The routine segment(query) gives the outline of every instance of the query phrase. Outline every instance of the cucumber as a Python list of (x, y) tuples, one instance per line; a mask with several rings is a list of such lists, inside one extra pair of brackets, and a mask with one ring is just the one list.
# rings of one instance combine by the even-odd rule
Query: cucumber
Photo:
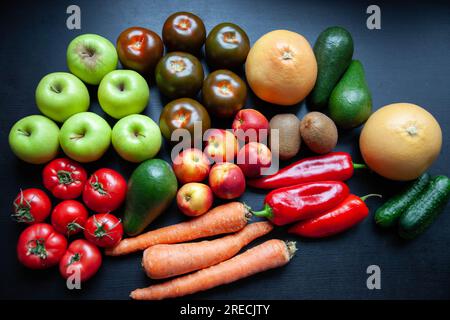
[(400, 218), (399, 223), (399, 232), (400, 236), (406, 239), (411, 239), (416, 237), (427, 229), (427, 228), (434, 220), (442, 210), (450, 197), (450, 178), (440, 175), (435, 177), (431, 180), (426, 188), (414, 201), (407, 209)]
[(404, 192), (394, 196), (387, 201), (379, 208), (377, 210), (374, 217), (376, 224), (382, 227), (388, 228), (394, 226), (402, 214), (414, 200), (416, 198), (422, 193), (428, 184), (430, 180), (430, 176), (428, 173), (424, 173), (407, 189)]

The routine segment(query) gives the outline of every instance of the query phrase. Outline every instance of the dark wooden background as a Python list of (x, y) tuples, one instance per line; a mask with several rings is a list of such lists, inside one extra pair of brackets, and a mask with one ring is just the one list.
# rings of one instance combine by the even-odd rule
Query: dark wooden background
[[(373, 96), (374, 109), (393, 102), (411, 102), (425, 107), (440, 121), (444, 136), (442, 153), (430, 170), (432, 174), (450, 174), (448, 166), (450, 162), (448, 133), (450, 129), (449, 61), (450, 35), (449, 5), (444, 2), (376, 1), (382, 12), (382, 29), (370, 31), (366, 27), (368, 1), (242, 1), (236, 0), (192, 1), (22, 1), (2, 6), (0, 40), (0, 123), (1, 127), (0, 180), (1, 211), (0, 218), (0, 266), (1, 282), (0, 299), (127, 299), (130, 290), (152, 284), (141, 271), (139, 254), (118, 258), (105, 258), (100, 272), (80, 290), (69, 291), (56, 269), (41, 271), (27, 270), (18, 263), (15, 253), (16, 239), (25, 226), (10, 221), (11, 203), (20, 188), (41, 187), (41, 167), (20, 162), (9, 150), (7, 135), (13, 123), (25, 116), (38, 113), (34, 99), (35, 86), (46, 73), (67, 70), (65, 59), (66, 48), (71, 39), (82, 33), (98, 33), (114, 42), (123, 29), (135, 25), (149, 28), (159, 33), (167, 16), (176, 11), (192, 11), (203, 19), (208, 30), (222, 21), (237, 22), (248, 34), (253, 44), (264, 33), (276, 29), (287, 29), (301, 33), (313, 44), (322, 29), (334, 25), (342, 25), (352, 33), (355, 45), (354, 58), (362, 61)], [(409, 299), (450, 298), (450, 206), (424, 235), (412, 242), (401, 241), (394, 231), (384, 232), (375, 227), (372, 216), (350, 231), (330, 239), (310, 241), (298, 239), (298, 254), (289, 265), (241, 281), (192, 296), (197, 299)], [(399, 190), (404, 184), (388, 181), (368, 172), (359, 172), (348, 182), (354, 194), (381, 193), (387, 197)], [(122, 161), (111, 148), (103, 159), (87, 166), (90, 172), (104, 166), (115, 168), (128, 178), (135, 165)], [(247, 106), (259, 109), (269, 117), (278, 112), (294, 112), (301, 116), (308, 112), (304, 104), (292, 107), (271, 106), (250, 95)], [(350, 152), (358, 162), (361, 158), (358, 147), (359, 129), (340, 133), (337, 149)], [(66, 7), (71, 4), (79, 4), (82, 15), (82, 30), (66, 29)], [(381, 290), (368, 290), (366, 286), (366, 267), (377, 264), (381, 269)], [(145, 113), (157, 121), (164, 101), (152, 82), (150, 103)], [(181, 221), (183, 217), (174, 205), (149, 227), (155, 228)], [(241, 199), (255, 208), (260, 208), (265, 193), (249, 189)], [(92, 111), (103, 115), (96, 98), (96, 87), (90, 87)], [(281, 228), (267, 237), (292, 238)], [(372, 213), (383, 201), (371, 198), (368, 203)], [(158, 156), (169, 160), (167, 144)], [(229, 127), (231, 122), (222, 122), (216, 126)], [(304, 147), (299, 157), (310, 155)]]

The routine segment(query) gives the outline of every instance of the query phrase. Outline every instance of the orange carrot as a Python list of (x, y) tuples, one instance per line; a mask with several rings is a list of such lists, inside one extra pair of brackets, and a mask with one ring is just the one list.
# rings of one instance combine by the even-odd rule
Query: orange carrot
[(290, 242), (286, 243), (280, 240), (272, 239), (250, 249), (245, 252), (218, 264), (166, 282), (141, 289), (137, 289), (131, 292), (130, 297), (137, 300), (159, 300), (163, 299), (183, 296), (212, 288), (220, 285), (229, 283), (249, 276), (266, 270), (282, 266), (288, 263), (296, 251), (295, 242)]
[(236, 232), (244, 227), (251, 216), (247, 207), (243, 204), (239, 202), (232, 202), (216, 207), (205, 214), (197, 218), (188, 221), (147, 232), (136, 237), (124, 239), (115, 247), (105, 250), (105, 255), (115, 256), (128, 254), (136, 251), (143, 250), (153, 245), (160, 244), (166, 244), (179, 243), (220, 234)]
[(274, 228), (270, 222), (258, 222), (250, 224), (235, 234), (210, 241), (205, 241), (192, 243), (172, 244), (162, 244), (149, 247), (144, 251), (142, 264), (147, 275), (153, 279), (161, 279), (187, 273), (214, 265), (231, 258), (239, 252), (242, 248), (255, 239), (268, 233)]

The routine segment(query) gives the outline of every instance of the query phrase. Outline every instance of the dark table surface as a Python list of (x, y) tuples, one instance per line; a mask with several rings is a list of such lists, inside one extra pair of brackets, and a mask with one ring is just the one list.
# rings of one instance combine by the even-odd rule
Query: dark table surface
[[(381, 30), (368, 30), (366, 26), (366, 9), (370, 1), (238, 1), (129, 1), (40, 1), (3, 6), (1, 11), (0, 102), (1, 147), (0, 160), (0, 183), (1, 205), (0, 223), (1, 281), (0, 299), (127, 299), (130, 291), (153, 283), (141, 271), (139, 254), (118, 258), (106, 257), (99, 273), (79, 290), (68, 290), (56, 269), (41, 271), (27, 270), (18, 263), (15, 253), (16, 239), (25, 226), (10, 221), (11, 203), (20, 188), (41, 187), (41, 167), (20, 162), (9, 150), (7, 135), (13, 123), (25, 116), (39, 113), (34, 100), (35, 87), (41, 78), (49, 72), (66, 71), (65, 50), (71, 39), (82, 33), (97, 33), (113, 41), (123, 29), (136, 24), (159, 32), (166, 17), (175, 11), (191, 11), (202, 17), (208, 30), (219, 22), (228, 21), (237, 23), (247, 31), (252, 43), (266, 32), (276, 29), (287, 29), (301, 33), (313, 44), (322, 29), (332, 25), (342, 25), (352, 33), (355, 45), (354, 58), (362, 60), (373, 97), (374, 109), (393, 102), (411, 102), (425, 107), (440, 121), (444, 137), (441, 155), (429, 171), (433, 174), (449, 174), (450, 156), (448, 134), (450, 127), (448, 82), (450, 71), (450, 35), (449, 5), (444, 2), (401, 2), (375, 1), (381, 8)], [(450, 205), (426, 233), (414, 241), (406, 242), (400, 240), (395, 231), (380, 231), (374, 224), (372, 216), (350, 231), (335, 237), (318, 241), (297, 240), (299, 250), (297, 256), (286, 267), (263, 273), (241, 281), (191, 296), (200, 299), (368, 299), (450, 298)], [(368, 172), (359, 172), (348, 183), (355, 194), (381, 193), (387, 197), (398, 191), (404, 184), (388, 181)], [(128, 177), (135, 166), (119, 158), (112, 149), (100, 161), (87, 165), (89, 172), (104, 166), (115, 168)], [(287, 108), (264, 103), (250, 95), (247, 106), (259, 109), (269, 117), (277, 112), (294, 112), (301, 116), (308, 111), (304, 104)], [(356, 160), (361, 160), (358, 145), (359, 129), (340, 133), (337, 149), (350, 152)], [(82, 30), (67, 30), (66, 25), (66, 7), (77, 3), (81, 9)], [(151, 100), (145, 113), (157, 121), (164, 102), (152, 82)], [(378, 265), (381, 270), (381, 290), (368, 290), (366, 285), (368, 265)], [(183, 217), (173, 204), (150, 228), (155, 228), (181, 221)], [(260, 207), (265, 193), (248, 189), (241, 200), (256, 208)], [(91, 110), (103, 115), (96, 98), (96, 87), (90, 89), (92, 103)], [(281, 228), (265, 238), (293, 239)], [(383, 201), (371, 198), (368, 203), (372, 213)], [(158, 156), (169, 160), (166, 144)], [(298, 157), (310, 155), (304, 148)], [(217, 123), (219, 127), (230, 123)]]

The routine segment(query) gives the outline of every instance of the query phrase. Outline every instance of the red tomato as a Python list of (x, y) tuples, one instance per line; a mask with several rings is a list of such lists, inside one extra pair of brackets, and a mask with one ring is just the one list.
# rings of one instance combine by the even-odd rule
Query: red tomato
[(84, 234), (87, 240), (100, 247), (108, 248), (114, 246), (119, 243), (122, 238), (123, 234), (123, 226), (120, 219), (111, 214), (107, 213), (101, 214), (96, 214), (90, 217), (87, 221), (85, 225)]
[(87, 179), (87, 175), (85, 169), (78, 163), (72, 160), (65, 158), (59, 158), (52, 161), (46, 165), (43, 171), (43, 184), (53, 195), (55, 197), (59, 199), (74, 199), (80, 196)]
[(91, 175), (84, 188), (83, 195), (83, 200), (87, 207), (96, 212), (109, 212), (118, 208), (125, 199), (127, 187), (127, 183), (121, 174), (111, 169), (104, 168), (98, 170)]
[(66, 200), (61, 202), (53, 209), (51, 217), (51, 222), (56, 231), (69, 236), (78, 233), (83, 229), (86, 222), (88, 218), (88, 212), (82, 203), (75, 200)]
[(19, 237), (17, 245), (17, 252), (18, 260), (25, 266), (32, 269), (43, 269), (51, 267), (59, 263), (67, 248), (67, 239), (61, 234), (56, 232), (50, 224), (42, 223), (38, 223), (26, 228)]
[(68, 278), (76, 272), (79, 272), (81, 282), (85, 281), (92, 277), (99, 269), (102, 263), (102, 256), (100, 250), (94, 245), (84, 239), (80, 239), (72, 242), (60, 261), (59, 268), (61, 275), (66, 279)]
[(30, 224), (41, 222), (45, 220), (50, 213), (51, 209), (51, 202), (49, 198), (46, 193), (39, 189), (33, 188), (21, 190), (15, 199), (13, 203), (13, 212), (12, 217), (18, 222), (22, 222)]

